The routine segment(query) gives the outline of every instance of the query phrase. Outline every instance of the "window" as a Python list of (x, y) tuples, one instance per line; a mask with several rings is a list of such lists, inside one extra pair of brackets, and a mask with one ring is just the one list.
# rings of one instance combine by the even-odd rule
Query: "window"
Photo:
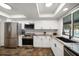
[(73, 30), (74, 28), (73, 33), (74, 37), (79, 37), (79, 10), (73, 13)]
[(71, 33), (71, 14), (63, 18), (63, 34), (66, 35), (70, 35)]

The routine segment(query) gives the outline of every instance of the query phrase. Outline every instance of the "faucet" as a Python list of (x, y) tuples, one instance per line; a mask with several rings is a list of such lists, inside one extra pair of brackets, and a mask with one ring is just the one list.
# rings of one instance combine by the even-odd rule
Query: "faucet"
[(69, 39), (73, 38), (72, 37), (71, 30), (70, 28), (69, 35)]
[(71, 29), (70, 27), (69, 34), (69, 39), (73, 38), (71, 36)]
[(69, 35), (69, 39), (71, 39), (72, 38), (70, 34)]

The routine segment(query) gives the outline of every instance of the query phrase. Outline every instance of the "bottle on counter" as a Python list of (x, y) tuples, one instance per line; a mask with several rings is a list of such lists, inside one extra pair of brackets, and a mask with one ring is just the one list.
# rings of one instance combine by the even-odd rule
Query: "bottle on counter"
[(44, 32), (44, 35), (46, 35), (46, 32)]

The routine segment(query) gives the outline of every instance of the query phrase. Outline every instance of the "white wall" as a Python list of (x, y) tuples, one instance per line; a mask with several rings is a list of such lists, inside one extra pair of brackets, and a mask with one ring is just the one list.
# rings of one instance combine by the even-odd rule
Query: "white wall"
[(8, 16), (7, 14), (1, 11), (0, 12), (0, 46), (3, 46), (4, 44), (4, 23), (5, 21)]
[(58, 35), (61, 36), (62, 36), (63, 26), (63, 19), (62, 18), (58, 20)]
[(4, 46), (4, 22), (6, 22), (1, 19), (0, 24), (0, 46)]
[(1, 21), (0, 24), (0, 31), (1, 29), (0, 34), (0, 38), (1, 46), (4, 46), (4, 22)]
[(1, 45), (1, 18), (0, 20), (0, 47)]

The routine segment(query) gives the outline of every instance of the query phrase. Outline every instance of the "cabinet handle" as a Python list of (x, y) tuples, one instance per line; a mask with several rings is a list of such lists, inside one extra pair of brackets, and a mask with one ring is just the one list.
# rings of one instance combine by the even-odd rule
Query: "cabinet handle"
[(54, 46), (57, 47), (56, 43), (55, 42)]

